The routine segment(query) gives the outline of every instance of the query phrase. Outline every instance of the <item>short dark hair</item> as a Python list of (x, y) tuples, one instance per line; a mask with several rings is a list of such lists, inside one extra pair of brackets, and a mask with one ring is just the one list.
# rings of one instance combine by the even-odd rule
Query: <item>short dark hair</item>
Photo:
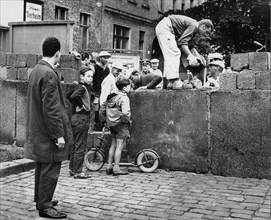
[(81, 54), (81, 58), (84, 62), (85, 59), (89, 59), (90, 56), (89, 53), (85, 52)]
[(80, 75), (85, 76), (85, 73), (88, 71), (92, 71), (94, 70), (88, 67), (82, 67), (81, 69), (80, 67), (79, 73)]
[(131, 82), (128, 78), (123, 76), (119, 76), (118, 78), (117, 76), (116, 82), (116, 84), (115, 82), (117, 88), (120, 90), (124, 89), (122, 88), (124, 87), (131, 84)]
[(131, 76), (135, 76), (139, 75), (139, 70), (136, 69), (131, 72)]
[(53, 57), (58, 50), (59, 52), (61, 48), (60, 41), (55, 37), (48, 37), (43, 41), (42, 48), (42, 52), (44, 57)]

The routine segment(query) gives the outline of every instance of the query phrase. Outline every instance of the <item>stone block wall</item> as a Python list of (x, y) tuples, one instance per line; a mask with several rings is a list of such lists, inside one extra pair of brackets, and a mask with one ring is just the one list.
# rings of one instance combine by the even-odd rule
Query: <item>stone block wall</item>
[[(236, 64), (232, 63), (232, 70), (221, 74), (220, 81), (221, 87), (220, 91), (199, 91), (195, 90), (177, 91), (164, 90), (160, 91), (135, 91), (130, 94), (132, 116), (131, 137), (127, 146), (133, 158), (142, 148), (150, 148), (156, 150), (161, 158), (161, 167), (170, 169), (203, 173), (210, 172), (216, 175), (245, 177), (266, 178), (271, 179), (270, 166), (271, 157), (270, 153), (271, 139), (271, 119), (270, 114), (271, 110), (270, 65), (262, 64), (257, 70), (255, 62), (258, 58), (250, 59), (248, 55), (240, 54), (240, 58), (236, 53), (233, 60), (239, 60), (239, 71)], [(0, 141), (4, 144), (12, 144), (15, 140), (19, 146), (23, 147), (25, 143), (25, 109), (26, 105), (27, 77), (40, 57), (36, 55), (0, 54), (0, 135)], [(72, 56), (62, 57), (59, 70), (67, 82), (73, 82), (79, 63)], [(63, 87), (65, 92), (69, 91), (71, 84), (65, 83)], [(264, 53), (263, 57), (269, 56)]]
[(252, 52), (254, 53), (236, 54), (231, 55), (231, 69), (225, 72), (220, 75), (220, 90), (223, 91), (246, 90), (270, 90), (271, 88), (270, 60), (270, 53), (264, 52)]
[[(28, 76), (41, 58), (41, 55), (29, 54), (4, 53), (0, 53), (0, 80), (12, 80), (27, 81)], [(76, 59), (73, 55), (62, 55), (60, 61), (60, 67), (55, 70), (59, 73), (59, 75), (63, 76), (65, 83), (71, 83), (76, 80), (78, 80), (78, 68), (80, 64), (80, 61)]]

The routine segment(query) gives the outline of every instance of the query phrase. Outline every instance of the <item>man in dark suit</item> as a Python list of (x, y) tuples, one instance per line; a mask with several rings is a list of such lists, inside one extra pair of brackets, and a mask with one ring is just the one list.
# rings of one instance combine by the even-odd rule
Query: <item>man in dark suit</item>
[(58, 201), (52, 200), (55, 191), (59, 176), (61, 167), (61, 162), (67, 159), (68, 149), (67, 143), (72, 141), (68, 138), (72, 137), (71, 128), (66, 110), (65, 102), (59, 75), (54, 71), (53, 67), (59, 62), (61, 54), (60, 49), (61, 48), (59, 40), (54, 37), (48, 37), (43, 41), (42, 48), (43, 58), (38, 63), (30, 74), (27, 95), (27, 136), (26, 157), (36, 161), (35, 178), (35, 191), (34, 200), (36, 203), (36, 207), (41, 217), (52, 218), (65, 218), (67, 215), (54, 208)]

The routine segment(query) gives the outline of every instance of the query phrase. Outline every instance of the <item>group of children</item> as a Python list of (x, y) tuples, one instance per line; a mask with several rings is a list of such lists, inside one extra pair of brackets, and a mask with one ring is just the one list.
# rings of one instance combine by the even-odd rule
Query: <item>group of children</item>
[[(108, 163), (106, 173), (116, 175), (126, 175), (127, 173), (120, 169), (119, 164), (121, 157), (121, 152), (125, 142), (130, 136), (128, 128), (131, 120), (130, 102), (127, 94), (133, 89), (163, 89), (162, 73), (158, 68), (160, 60), (156, 59), (149, 60), (145, 59), (141, 61), (142, 67), (142, 71), (134, 70), (129, 74), (122, 74), (123, 66), (118, 63), (113, 63), (107, 74), (101, 81), (100, 88), (101, 92), (99, 98), (99, 120), (104, 126), (105, 122), (110, 129), (112, 137), (112, 142), (109, 152)], [(71, 121), (73, 130), (74, 144), (71, 150), (70, 159), (70, 175), (82, 179), (91, 177), (83, 172), (83, 166), (84, 154), (86, 149), (88, 132), (90, 125), (91, 105), (92, 107), (88, 86), (93, 84), (96, 68), (99, 71), (91, 60), (89, 56), (83, 54), (82, 59), (82, 65), (79, 72), (80, 77), (79, 82), (67, 95), (68, 100), (72, 103), (73, 107)], [(219, 88), (219, 74), (223, 71), (225, 67), (222, 54), (214, 53), (208, 56), (208, 73), (204, 87), (211, 88)], [(104, 60), (105, 66), (101, 69), (106, 70), (110, 54), (102, 50), (100, 54), (103, 61), (103, 56), (107, 56)], [(188, 78), (187, 85), (196, 78), (192, 75), (190, 79)], [(114, 166), (112, 165), (114, 161)]]

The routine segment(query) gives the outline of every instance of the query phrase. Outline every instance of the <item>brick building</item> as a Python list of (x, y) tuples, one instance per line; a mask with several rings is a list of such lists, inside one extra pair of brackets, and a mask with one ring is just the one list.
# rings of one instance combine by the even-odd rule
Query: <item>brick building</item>
[[(92, 51), (98, 51), (102, 49), (125, 53), (126, 52), (138, 54), (142, 58), (150, 58), (153, 50), (153, 43), (155, 36), (153, 21), (163, 15), (163, 12), (174, 9), (175, 10), (182, 9), (182, 10), (202, 4), (203, 0), (110, 0), (53, 0), (19, 0), (12, 3), (13, 5), (9, 5), (8, 1), (1, 2), (0, 28), (5, 35), (0, 35), (2, 44), (0, 48), (0, 51), (8, 51), (9, 46), (7, 28), (8, 22), (37, 21), (46, 21), (65, 20), (74, 21), (72, 40), (72, 48), (80, 52), (85, 50)], [(18, 13), (10, 13), (11, 8), (16, 8)]]

